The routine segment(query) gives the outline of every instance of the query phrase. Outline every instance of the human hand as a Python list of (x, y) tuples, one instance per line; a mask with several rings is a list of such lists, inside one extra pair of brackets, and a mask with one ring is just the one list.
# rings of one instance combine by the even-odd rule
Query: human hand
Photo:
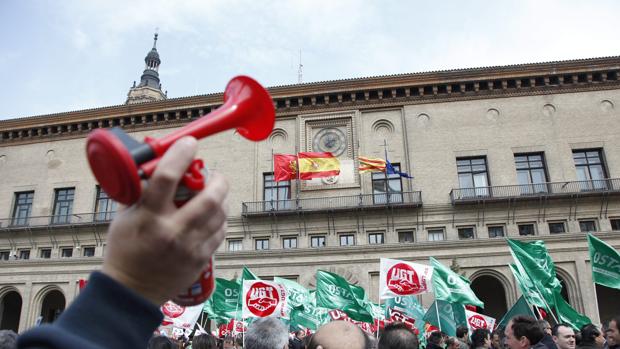
[(228, 184), (222, 175), (211, 171), (205, 188), (179, 209), (174, 205), (173, 200), (177, 187), (183, 175), (196, 153), (196, 140), (191, 137), (184, 137), (171, 146), (165, 154), (144, 189), (140, 200), (135, 204), (121, 211), (110, 225), (107, 237), (107, 247), (102, 272), (156, 304), (160, 305), (189, 287), (198, 277), (224, 238), (227, 224), (227, 209), (225, 202), (228, 192)]

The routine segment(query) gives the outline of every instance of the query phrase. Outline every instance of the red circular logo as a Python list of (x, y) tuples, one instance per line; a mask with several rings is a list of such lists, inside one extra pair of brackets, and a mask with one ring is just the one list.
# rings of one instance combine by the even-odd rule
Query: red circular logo
[(417, 293), (424, 288), (420, 284), (419, 278), (415, 270), (411, 266), (405, 263), (397, 263), (388, 270), (387, 277), (387, 287), (393, 292), (398, 295), (409, 295)]
[(185, 310), (185, 307), (180, 306), (170, 301), (167, 301), (162, 307), (162, 312), (167, 316), (171, 318), (176, 318), (183, 314)]
[(262, 282), (256, 282), (251, 286), (246, 295), (246, 305), (250, 312), (258, 317), (265, 317), (271, 315), (276, 309), (278, 305), (280, 297), (279, 293), (276, 287)]
[(468, 323), (469, 323), (472, 329), (486, 329), (487, 325), (486, 321), (482, 316), (478, 315), (473, 315), (468, 319)]

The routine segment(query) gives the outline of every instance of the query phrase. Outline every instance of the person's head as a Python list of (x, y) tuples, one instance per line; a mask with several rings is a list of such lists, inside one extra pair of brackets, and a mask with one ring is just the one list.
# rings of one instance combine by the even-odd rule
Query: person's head
[(238, 334), (235, 338), (235, 344), (237, 349), (242, 349), (243, 347), (243, 336), (240, 334)]
[(477, 329), (472, 332), (471, 339), (471, 347), (474, 348), (491, 348), (490, 331), (486, 329)]
[(226, 336), (223, 340), (222, 344), (222, 348), (225, 349), (234, 349), (235, 345), (235, 341), (234, 337), (230, 336)]
[(461, 346), (460, 345), (457, 338), (455, 337), (450, 337), (445, 341), (446, 345), (446, 349), (457, 349)]
[(606, 331), (608, 342), (612, 345), (620, 345), (620, 315), (616, 315), (610, 320), (609, 325)]
[(306, 335), (306, 331), (300, 329), (295, 332), (295, 335), (298, 339), (303, 340), (303, 339)]
[(0, 348), (17, 348), (17, 335), (14, 331), (10, 330), (0, 330)]
[(544, 320), (538, 320), (537, 322), (545, 334), (552, 335), (552, 330), (550, 325), (548, 321)]
[(468, 332), (468, 327), (466, 326), (458, 326), (456, 330), (456, 337), (465, 342), (467, 342)]
[(150, 349), (178, 349), (178, 345), (171, 339), (165, 336), (154, 336), (149, 340), (147, 348)]
[(491, 344), (494, 349), (503, 349), (503, 344), (502, 331), (498, 330), (495, 330), (491, 335)]
[(312, 336), (308, 348), (311, 349), (338, 349), (342, 348), (353, 349), (365, 349), (370, 347), (370, 342), (367, 337), (359, 327), (351, 323), (344, 321), (333, 321), (319, 328), (317, 332)]
[(245, 349), (282, 349), (288, 347), (288, 329), (279, 319), (271, 317), (266, 318), (260, 318), (252, 322), (248, 328), (245, 338)]
[(552, 337), (558, 349), (575, 349), (576, 345), (575, 334), (573, 329), (571, 326), (564, 324), (556, 324), (552, 329)]
[(602, 331), (597, 328), (594, 324), (589, 324), (583, 326), (580, 331), (581, 333), (581, 345), (593, 345), (597, 347), (602, 348), (604, 344), (605, 340), (603, 336)]
[(511, 319), (506, 327), (505, 334), (506, 338), (505, 343), (508, 348), (513, 349), (528, 349), (538, 343), (542, 339), (544, 335), (542, 330), (533, 317), (518, 315)]
[(419, 344), (417, 336), (404, 324), (399, 322), (395, 322), (385, 326), (382, 336), (379, 338), (378, 349), (418, 349)]
[(431, 343), (439, 346), (443, 346), (443, 338), (442, 333), (438, 331), (433, 331), (435, 332), (431, 332), (427, 340), (428, 343)]
[(192, 348), (195, 349), (216, 349), (217, 347), (217, 343), (216, 338), (212, 336), (207, 334), (199, 334), (201, 335), (194, 336), (192, 342)]

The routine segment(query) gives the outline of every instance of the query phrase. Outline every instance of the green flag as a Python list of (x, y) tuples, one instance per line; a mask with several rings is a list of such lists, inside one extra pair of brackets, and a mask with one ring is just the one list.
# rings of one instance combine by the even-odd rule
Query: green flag
[(397, 310), (410, 317), (415, 319), (415, 325), (419, 325), (418, 329), (423, 333), (423, 327), (424, 323), (423, 319), (426, 311), (422, 306), (417, 300), (416, 296), (405, 296), (399, 297), (389, 298), (385, 300), (385, 316), (388, 317), (389, 315), (389, 309), (393, 309)]
[(211, 297), (205, 304), (203, 310), (208, 314), (211, 319), (220, 320), (227, 322), (233, 318), (241, 319), (241, 304), (239, 301), (239, 296), (241, 288), (240, 284), (234, 281), (225, 280), (220, 278), (215, 278), (216, 287)]
[(478, 299), (474, 292), (471, 290), (469, 280), (457, 274), (432, 257), (430, 257), (431, 264), (434, 268), (432, 279), (436, 299), (443, 300), (448, 302), (479, 306), (484, 308), (484, 303)]
[(246, 280), (260, 280), (260, 278), (253, 273), (250, 269), (244, 266), (242, 272), (242, 274), (239, 280), (240, 280), (240, 284), (243, 284), (243, 281)]
[(557, 316), (560, 323), (565, 323), (571, 325), (574, 329), (579, 330), (583, 326), (591, 323), (590, 319), (583, 315), (578, 312), (567, 303), (561, 295), (559, 291), (554, 292), (555, 302), (556, 306), (555, 307)]
[(505, 328), (510, 319), (517, 315), (528, 315), (534, 317), (536, 317), (532, 309), (526, 300), (524, 296), (521, 296), (517, 301), (507, 312), (497, 324), (497, 328), (501, 327)]
[(316, 298), (318, 306), (330, 309), (339, 309), (343, 311), (354, 320), (373, 323), (372, 315), (364, 308), (364, 301), (357, 298), (361, 295), (357, 286), (352, 287), (344, 278), (336, 274), (320, 270), (318, 270), (316, 274), (317, 285), (316, 290)]
[(466, 325), (466, 320), (465, 309), (463, 305), (458, 303), (452, 303), (442, 300), (436, 300), (427, 311), (423, 318), (423, 320), (437, 327), (450, 336), (456, 336), (456, 328), (460, 325)]
[[(533, 283), (527, 275), (522, 275), (519, 271), (516, 265), (510, 263), (510, 268), (515, 278), (516, 282), (520, 289), (527, 302), (528, 303), (544, 309), (548, 311), (551, 311), (547, 306), (545, 302), (536, 288)], [(547, 291), (549, 290), (545, 288), (541, 288), (541, 290)], [(548, 296), (553, 296), (550, 292)]]
[(300, 308), (296, 308), (291, 310), (290, 319), (290, 323), (291, 329), (297, 330), (301, 328), (308, 328), (312, 330), (316, 330), (324, 324), (329, 322), (330, 318), (328, 313), (329, 309), (314, 306), (309, 303)]
[(286, 304), (287, 308), (291, 309), (301, 307), (308, 302), (309, 296), (309, 290), (304, 287), (298, 283), (294, 281), (279, 277), (274, 277), (274, 282), (278, 283), (284, 286), (287, 292), (286, 297)]
[(590, 258), (592, 270), (593, 281), (598, 284), (611, 288), (620, 289), (620, 253), (603, 241), (597, 238), (593, 234), (588, 234), (588, 239)]

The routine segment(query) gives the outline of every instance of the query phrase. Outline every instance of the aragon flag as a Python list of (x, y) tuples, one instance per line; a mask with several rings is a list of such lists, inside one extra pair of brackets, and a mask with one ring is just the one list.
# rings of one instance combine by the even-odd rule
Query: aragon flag
[(274, 181), (283, 181), (295, 179), (297, 176), (296, 168), (297, 170), (297, 156), (289, 154), (274, 154)]
[(330, 152), (299, 152), (298, 157), (299, 167), (300, 171), (299, 176), (301, 180), (308, 180), (314, 178), (320, 178), (340, 175), (340, 161)]

